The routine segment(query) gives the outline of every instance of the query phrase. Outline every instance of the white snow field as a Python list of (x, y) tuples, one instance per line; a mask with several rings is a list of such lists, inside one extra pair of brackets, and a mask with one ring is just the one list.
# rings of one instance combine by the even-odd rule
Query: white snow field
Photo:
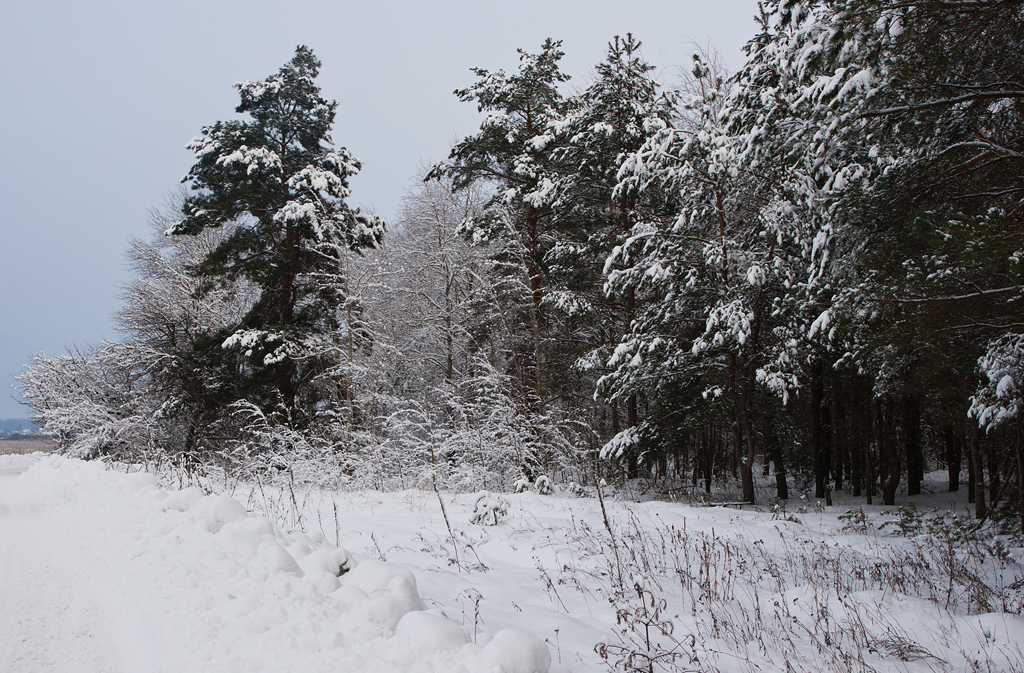
[[(734, 671), (1024, 671), (1021, 550), (996, 541), (983, 548), (960, 535), (957, 519), (945, 518), (949, 536), (933, 526), (896, 537), (879, 508), (818, 510), (790, 514), (604, 499), (530, 493), (488, 497), (444, 494), (445, 514), (432, 491), (326, 493), (236, 487), (233, 494), (208, 495), (194, 487), (175, 491), (144, 471), (125, 474), (101, 464), (40, 455), (0, 457), (0, 673), (58, 671), (95, 672), (288, 671), (507, 673), (557, 673), (605, 670)], [(477, 501), (508, 513), (496, 526), (471, 524)], [(922, 525), (914, 512), (903, 512), (903, 529)]]

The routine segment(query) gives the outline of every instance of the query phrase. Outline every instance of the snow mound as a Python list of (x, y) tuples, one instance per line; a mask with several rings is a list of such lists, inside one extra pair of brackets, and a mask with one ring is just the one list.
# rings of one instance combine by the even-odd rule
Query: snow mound
[(237, 522), (226, 524), (216, 533), (215, 542), (220, 549), (230, 554), (240, 556), (256, 554), (263, 544), (277, 542), (272, 534), (262, 533), (246, 529)]
[(203, 521), (209, 531), (216, 533), (226, 524), (246, 519), (249, 515), (245, 507), (228, 495), (204, 496), (191, 507), (191, 514), (194, 520)]
[(340, 548), (335, 549), (318, 549), (310, 553), (299, 562), (305, 573), (324, 572), (339, 577), (349, 572), (355, 563), (351, 555), (347, 550)]
[(399, 648), (408, 656), (427, 656), (439, 650), (458, 650), (470, 642), (468, 636), (462, 627), (445, 617), (427, 612), (417, 611), (410, 611), (401, 618), (396, 628), (394, 637)]
[(389, 635), (393, 634), (402, 618), (417, 608), (410, 599), (403, 596), (388, 595), (370, 599), (357, 607), (353, 612), (357, 628), (361, 630), (369, 630), (381, 635)]
[(551, 666), (551, 656), (546, 644), (535, 636), (516, 629), (505, 629), (498, 632), (484, 647), (480, 654), (481, 673), (549, 673)]
[(304, 573), (292, 555), (277, 543), (272, 541), (267, 541), (260, 545), (258, 552), (265, 565), (267, 570), (270, 574), (283, 573), (290, 573), (302, 577)]
[(121, 482), (121, 488), (126, 493), (133, 493), (141, 491), (148, 487), (159, 487), (159, 482), (155, 475), (147, 472), (137, 472), (125, 475)]
[(183, 512), (190, 509), (205, 497), (205, 493), (200, 489), (196, 487), (190, 487), (171, 493), (162, 503), (162, 508), (166, 510), (172, 509)]
[(352, 586), (342, 585), (332, 593), (333, 597), (351, 606), (357, 606), (370, 600), (368, 594), (358, 587)]
[(350, 571), (342, 576), (342, 585), (359, 588), (372, 599), (383, 597), (388, 594), (408, 599), (414, 610), (422, 610), (424, 606), (417, 589), (415, 576), (409, 571), (383, 561), (370, 559), (361, 562)]

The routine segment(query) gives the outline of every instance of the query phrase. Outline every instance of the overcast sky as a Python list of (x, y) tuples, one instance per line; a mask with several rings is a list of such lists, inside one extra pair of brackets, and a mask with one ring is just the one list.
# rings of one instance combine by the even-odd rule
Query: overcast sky
[(444, 159), (453, 140), (472, 133), (481, 121), (474, 105), (458, 102), (451, 92), (473, 82), (470, 67), (515, 70), (518, 48), (536, 52), (546, 36), (562, 40), (570, 88), (584, 86), (612, 36), (631, 32), (643, 42), (643, 55), (671, 80), (673, 67), (686, 63), (695, 43), (714, 45), (733, 70), (742, 64), (741, 47), (755, 31), (756, 0), (519, 0), (512, 2), (441, 0), (353, 0), (274, 2), (258, 0), (176, 0), (172, 2), (37, 0), (5, 4), (0, 30), (0, 326), (0, 419), (30, 415), (17, 401), (13, 378), (34, 353), (59, 354), (69, 347), (117, 338), (108, 317), (119, 307), (119, 287), (128, 279), (122, 256), (130, 237), (148, 237), (149, 210), (161, 206), (193, 161), (184, 146), (206, 124), (232, 117), (237, 98), (232, 82), (265, 78), (290, 59), (297, 44), (310, 45), (323, 64), (319, 82), (326, 98), (340, 101), (333, 138), (364, 161), (364, 171), (353, 179), (350, 202), (391, 218), (418, 167)]

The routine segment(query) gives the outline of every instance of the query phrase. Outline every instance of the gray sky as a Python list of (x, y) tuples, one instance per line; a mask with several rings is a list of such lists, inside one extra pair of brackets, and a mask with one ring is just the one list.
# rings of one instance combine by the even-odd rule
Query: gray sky
[(265, 78), (290, 59), (297, 44), (310, 45), (323, 64), (319, 81), (325, 97), (340, 101), (333, 138), (364, 161), (363, 172), (351, 180), (351, 203), (392, 218), (418, 167), (444, 159), (452, 142), (475, 131), (480, 120), (474, 105), (458, 102), (451, 91), (472, 84), (471, 66), (513, 71), (517, 65), (516, 47), (535, 53), (546, 36), (563, 40), (564, 70), (573, 76), (569, 86), (583, 87), (611, 37), (631, 32), (642, 41), (646, 60), (666, 70), (686, 63), (695, 43), (714, 45), (733, 70), (742, 64), (741, 46), (755, 31), (756, 0), (519, 0), (515, 2), (392, 0), (271, 2), (266, 0), (176, 0), (172, 2), (37, 0), (6, 4), (0, 28), (0, 268), (0, 418), (28, 416), (28, 410), (17, 403), (13, 378), (37, 351), (55, 356), (69, 347), (117, 338), (108, 317), (119, 307), (119, 287), (128, 279), (122, 256), (130, 237), (148, 237), (149, 209), (161, 206), (193, 161), (184, 146), (206, 124), (232, 117), (237, 98), (232, 82)]

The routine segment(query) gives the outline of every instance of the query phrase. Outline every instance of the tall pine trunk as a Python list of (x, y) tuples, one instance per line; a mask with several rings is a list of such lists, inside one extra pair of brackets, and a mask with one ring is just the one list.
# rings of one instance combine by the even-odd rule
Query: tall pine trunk
[(924, 463), (921, 436), (921, 416), (919, 403), (915, 396), (911, 395), (905, 399), (904, 409), (905, 447), (907, 460), (908, 496), (920, 495), (924, 474)]
[(957, 436), (953, 427), (949, 425), (943, 433), (948, 479), (948, 492), (958, 492), (959, 488), (961, 465), (961, 451)]
[(984, 519), (987, 515), (987, 509), (985, 499), (984, 476), (983, 459), (980, 447), (980, 429), (974, 428), (971, 434), (970, 443), (971, 461), (974, 468), (972, 478), (974, 495), (975, 515), (976, 519)]
[(895, 505), (895, 495), (900, 479), (902, 469), (898, 445), (895, 439), (895, 416), (891, 403), (879, 401), (879, 426), (881, 433), (879, 440), (879, 447), (880, 451), (879, 460), (882, 496), (882, 505)]
[(821, 361), (816, 358), (811, 367), (810, 419), (811, 423), (811, 443), (815, 484), (815, 498), (825, 498), (825, 484), (827, 477), (827, 470), (825, 461), (822, 428), (821, 407), (823, 395), (823, 375)]
[(1022, 533), (1024, 533), (1024, 447), (1022, 447), (1022, 429), (1019, 414), (1016, 419), (1016, 439), (1015, 444), (1017, 464), (1018, 484), (1018, 494)]
[(996, 442), (990, 441), (985, 452), (987, 457), (989, 481), (988, 485), (989, 491), (989, 505), (995, 508), (1001, 492), (1000, 485), (1001, 479)]
[(787, 500), (789, 496), (786, 475), (786, 470), (782, 453), (781, 444), (773, 427), (770, 418), (766, 419), (765, 436), (766, 447), (774, 468), (777, 493), (778, 500)]

